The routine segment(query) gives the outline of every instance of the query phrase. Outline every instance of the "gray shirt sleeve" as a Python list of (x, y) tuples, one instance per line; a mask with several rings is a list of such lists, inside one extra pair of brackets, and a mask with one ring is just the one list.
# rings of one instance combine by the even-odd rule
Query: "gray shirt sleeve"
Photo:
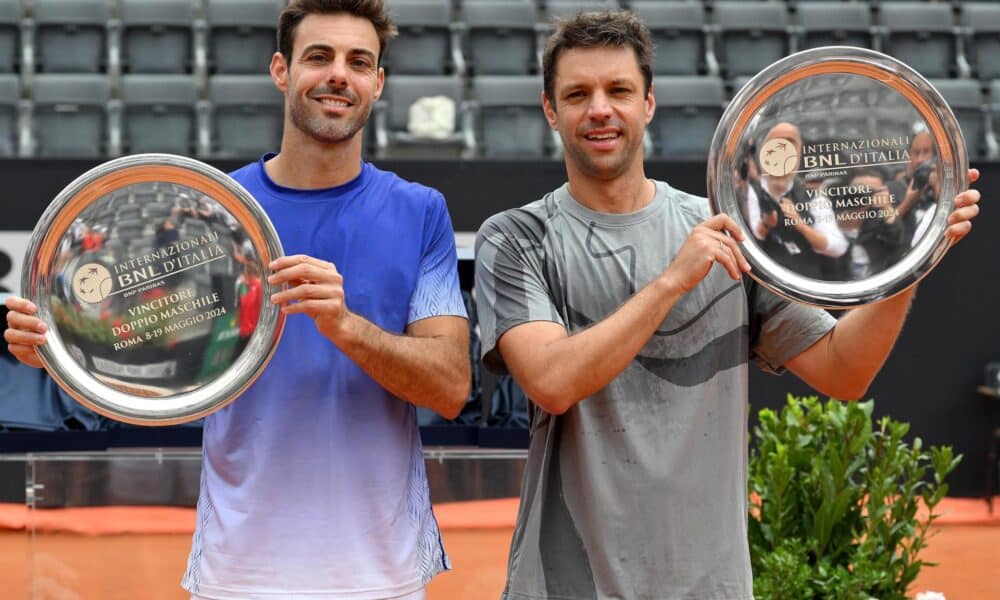
[(493, 217), (480, 228), (475, 242), (475, 289), (480, 332), (482, 358), (485, 366), (495, 373), (505, 374), (508, 370), (495, 346), (500, 338), (510, 328), (530, 321), (550, 321), (566, 326), (554, 305), (544, 273), (540, 235), (530, 223), (522, 223), (511, 210)]
[(837, 323), (829, 313), (819, 308), (793, 302), (778, 296), (755, 282), (750, 282), (748, 291), (750, 313), (750, 358), (763, 370), (777, 374), (784, 372), (784, 364), (817, 342)]

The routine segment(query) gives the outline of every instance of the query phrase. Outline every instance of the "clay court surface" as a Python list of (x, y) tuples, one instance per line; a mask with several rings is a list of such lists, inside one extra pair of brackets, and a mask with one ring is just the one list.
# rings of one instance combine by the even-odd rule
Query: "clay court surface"
[[(157, 507), (109, 507), (42, 510), (30, 517), (22, 505), (0, 505), (0, 573), (4, 581), (2, 599), (33, 598), (37, 600), (163, 600), (188, 599), (177, 584), (185, 567), (194, 521), (193, 509)], [(428, 590), (429, 600), (473, 600), (498, 598), (504, 582), (506, 560), (516, 508), (516, 499), (443, 503), (435, 507), (454, 569), (434, 579)], [(943, 517), (923, 558), (941, 563), (938, 567), (925, 569), (911, 591), (934, 590), (944, 593), (949, 600), (995, 600), (1000, 597), (1000, 514), (989, 516), (981, 500), (948, 500), (942, 507)], [(35, 526), (34, 537), (26, 530), (32, 518)]]

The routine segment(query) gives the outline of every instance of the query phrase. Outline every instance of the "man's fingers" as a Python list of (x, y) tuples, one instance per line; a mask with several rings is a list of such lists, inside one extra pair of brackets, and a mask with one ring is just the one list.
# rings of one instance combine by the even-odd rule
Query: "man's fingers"
[(744, 237), (742, 230), (735, 220), (725, 214), (720, 214), (712, 217), (702, 223), (702, 225), (715, 231), (726, 231), (734, 238), (739, 241), (743, 241)]
[(968, 206), (979, 202), (981, 198), (981, 193), (977, 190), (969, 190), (957, 195), (955, 199), (955, 206), (958, 207)]
[(21, 362), (35, 368), (41, 368), (44, 366), (33, 346), (28, 346), (13, 344), (8, 344), (8, 349), (12, 355)]
[(308, 263), (301, 263), (280, 269), (268, 277), (268, 282), (273, 285), (280, 285), (284, 283), (294, 283), (300, 281), (339, 282), (342, 278), (331, 265), (327, 266), (323, 266), (310, 262)]
[(974, 183), (980, 179), (980, 173), (978, 169), (970, 168), (968, 171), (968, 181), (970, 184)]
[(972, 225), (970, 221), (963, 221), (949, 226), (945, 231), (945, 235), (953, 244), (959, 241), (967, 235), (971, 231)]
[(716, 262), (725, 268), (731, 278), (738, 281), (741, 277), (741, 273), (737, 261), (732, 252), (727, 246), (720, 244), (719, 248), (716, 253)]
[(332, 263), (327, 262), (307, 255), (299, 255), (283, 256), (272, 261), (268, 266), (270, 270), (277, 271), (298, 265), (312, 264), (312, 265), (333, 267)]
[(31, 331), (44, 334), (47, 330), (47, 326), (42, 320), (28, 314), (17, 312), (13, 310), (7, 313), (7, 317), (8, 331), (13, 330)]
[(727, 251), (733, 260), (733, 263), (737, 271), (748, 272), (751, 270), (751, 265), (747, 262), (737, 241), (732, 238), (720, 233), (713, 236)]
[(947, 221), (949, 225), (954, 225), (962, 222), (966, 222), (976, 217), (979, 213), (980, 209), (978, 204), (973, 204), (959, 208), (956, 208), (949, 216)]
[(309, 299), (290, 304), (283, 305), (281, 309), (284, 314), (306, 314), (315, 318), (324, 313), (338, 310), (338, 302), (328, 299)]
[[(273, 304), (282, 304), (294, 301), (299, 301), (311, 299), (328, 299), (338, 297), (337, 286), (313, 284), (302, 284), (292, 288), (273, 294), (270, 299)], [(342, 297), (342, 292), (338, 295)]]
[(15, 311), (32, 315), (37, 312), (37, 308), (33, 303), (26, 299), (15, 296), (8, 296), (5, 301), (5, 306), (11, 311)]
[(9, 344), (29, 346), (31, 347), (45, 343), (45, 335), (29, 331), (12, 328), (7, 328), (4, 332), (4, 340)]

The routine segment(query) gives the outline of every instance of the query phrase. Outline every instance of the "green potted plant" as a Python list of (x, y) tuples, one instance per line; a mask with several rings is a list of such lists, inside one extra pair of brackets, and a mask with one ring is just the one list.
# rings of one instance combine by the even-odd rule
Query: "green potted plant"
[[(853, 403), (831, 400), (824, 405), (816, 397), (798, 398), (789, 395), (786, 406), (778, 413), (768, 409), (760, 411), (748, 475), (750, 491), (749, 539), (756, 597), (771, 600), (839, 599), (890, 600), (906, 598), (907, 589), (927, 563), (918, 558), (925, 545), (930, 525), (938, 516), (933, 510), (948, 492), (944, 478), (961, 462), (949, 446), (925, 449), (920, 439), (904, 440), (910, 426), (884, 417), (872, 423), (873, 401)], [(921, 503), (927, 508), (927, 518), (920, 520), (917, 513)]]

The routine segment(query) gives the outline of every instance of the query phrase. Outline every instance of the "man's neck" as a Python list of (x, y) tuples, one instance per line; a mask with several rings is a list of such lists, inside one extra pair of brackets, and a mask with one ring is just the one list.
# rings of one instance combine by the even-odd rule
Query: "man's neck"
[(286, 133), (282, 141), (281, 152), (265, 163), (266, 173), (275, 184), (294, 189), (322, 189), (338, 186), (349, 182), (358, 176), (361, 170), (361, 131), (352, 139), (333, 144), (325, 144), (307, 136), (287, 133), (290, 127), (286, 125)]
[(594, 211), (612, 214), (624, 214), (637, 212), (651, 203), (655, 195), (655, 184), (645, 176), (641, 167), (633, 172), (628, 172), (609, 180), (601, 180), (586, 176), (568, 168), (569, 192), (579, 203)]

